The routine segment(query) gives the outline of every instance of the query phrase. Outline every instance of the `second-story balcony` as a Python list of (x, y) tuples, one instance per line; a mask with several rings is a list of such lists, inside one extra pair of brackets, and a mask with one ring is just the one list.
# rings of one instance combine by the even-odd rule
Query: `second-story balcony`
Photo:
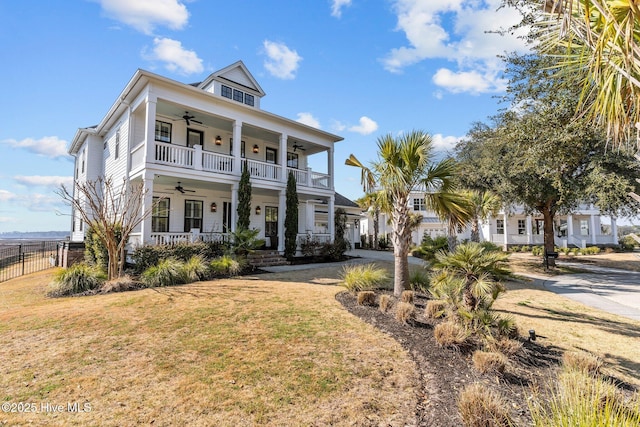
[[(249, 159), (240, 159), (240, 163), (232, 156), (203, 150), (201, 145), (195, 145), (193, 148), (189, 147), (155, 141), (152, 159), (147, 162), (200, 171), (205, 173), (229, 175), (238, 175), (237, 171), (241, 162), (246, 164), (251, 176), (262, 180), (278, 182), (283, 181), (283, 167), (277, 164)], [(286, 167), (286, 173), (293, 172), (298, 186), (322, 189), (330, 189), (330, 182), (329, 175), (312, 171), (312, 168), (302, 169)], [(140, 143), (131, 151), (132, 169), (142, 166), (143, 158), (144, 143)]]

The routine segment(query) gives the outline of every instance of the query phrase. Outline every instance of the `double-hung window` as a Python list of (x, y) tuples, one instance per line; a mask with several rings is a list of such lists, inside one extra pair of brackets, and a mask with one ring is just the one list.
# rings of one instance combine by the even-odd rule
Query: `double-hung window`
[(188, 232), (192, 229), (198, 229), (202, 231), (203, 204), (203, 201), (199, 200), (186, 200), (185, 203), (184, 226), (184, 232)]
[(426, 211), (426, 207), (425, 200), (422, 198), (414, 198), (413, 201), (413, 210), (416, 211)]
[(171, 143), (171, 139), (172, 123), (164, 122), (156, 120), (155, 125), (155, 140), (160, 142)]
[(519, 235), (523, 235), (526, 234), (526, 223), (524, 219), (518, 219), (518, 233)]
[(152, 232), (169, 232), (169, 219), (170, 203), (170, 199), (161, 199), (157, 197), (154, 197), (153, 200), (154, 203), (152, 213)]
[(287, 167), (292, 168), (298, 169), (299, 166), (298, 155), (299, 154), (295, 153), (288, 152), (287, 155)]
[(500, 219), (497, 219), (496, 222), (496, 233), (499, 234), (503, 234), (505, 233), (504, 224), (504, 220)]

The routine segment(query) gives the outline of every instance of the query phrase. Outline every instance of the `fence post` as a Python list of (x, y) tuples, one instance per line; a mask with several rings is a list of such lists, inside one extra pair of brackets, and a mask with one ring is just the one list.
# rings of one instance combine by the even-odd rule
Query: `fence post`
[(20, 244), (19, 247), (19, 259), (23, 260), (22, 261), (22, 271), (21, 275), (24, 275), (25, 273), (25, 260), (24, 253), (22, 249), (22, 244)]

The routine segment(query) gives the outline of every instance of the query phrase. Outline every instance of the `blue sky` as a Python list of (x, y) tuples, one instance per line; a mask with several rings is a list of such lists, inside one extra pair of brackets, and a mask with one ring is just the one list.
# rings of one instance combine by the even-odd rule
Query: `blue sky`
[(515, 37), (504, 37), (487, 32), (519, 21), (517, 12), (498, 8), (500, 0), (314, 0), (310, 1), (258, 0), (81, 0), (58, 2), (25, 0), (0, 2), (2, 66), (0, 72), (2, 97), (0, 126), (0, 231), (69, 230), (69, 209), (53, 191), (62, 183), (72, 184), (73, 161), (65, 152), (77, 129), (97, 124), (139, 67), (185, 83), (200, 82), (211, 73), (241, 59), (267, 93), (261, 103), (262, 109), (345, 137), (335, 148), (336, 190), (352, 200), (362, 195), (359, 170), (343, 165), (350, 152), (366, 163), (376, 158), (376, 138), (388, 133), (395, 135), (417, 128), (433, 135), (438, 151), (445, 152), (478, 121), (484, 121), (500, 107), (495, 97), (503, 93), (502, 65), (496, 56), (506, 51), (524, 51), (524, 43)]

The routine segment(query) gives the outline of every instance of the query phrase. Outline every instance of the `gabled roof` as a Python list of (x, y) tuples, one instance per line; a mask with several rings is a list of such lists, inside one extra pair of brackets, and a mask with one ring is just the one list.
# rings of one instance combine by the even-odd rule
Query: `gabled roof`
[(338, 206), (350, 207), (354, 207), (355, 208), (359, 207), (357, 204), (344, 196), (336, 192), (334, 200), (334, 204)]
[(215, 80), (223, 82), (230, 82), (241, 86), (254, 92), (261, 97), (266, 94), (241, 60), (240, 60), (226, 67), (211, 74), (203, 81), (197, 85), (198, 88), (205, 89)]

